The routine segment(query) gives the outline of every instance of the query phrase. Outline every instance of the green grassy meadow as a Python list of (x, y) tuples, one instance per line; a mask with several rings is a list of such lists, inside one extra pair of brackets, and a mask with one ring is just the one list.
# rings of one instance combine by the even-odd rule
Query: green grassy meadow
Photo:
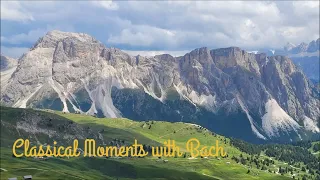
[[(195, 125), (182, 123), (173, 123), (157, 121), (138, 122), (123, 118), (114, 119), (106, 118), (97, 118), (90, 116), (80, 114), (64, 113), (55, 111), (37, 111), (29, 109), (25, 110), (9, 108), (1, 108), (1, 179), (7, 179), (11, 177), (17, 177), (21, 179), (23, 175), (32, 175), (34, 179), (124, 179), (190, 179), (194, 180), (209, 179), (268, 179), (272, 180), (281, 179), (290, 179), (290, 175), (281, 175), (242, 165), (231, 160), (231, 156), (237, 156), (241, 154), (244, 156), (249, 156), (232, 146), (229, 139), (211, 132), (201, 127)], [(202, 146), (209, 146), (214, 145), (217, 139), (222, 145), (229, 156), (225, 158), (219, 157), (204, 157), (192, 158), (188, 155), (185, 157), (160, 158), (149, 156), (142, 158), (135, 158), (131, 157), (123, 158), (80, 157), (66, 158), (49, 158), (45, 160), (24, 157), (20, 158), (12, 157), (12, 151), (10, 146), (20, 134), (24, 138), (30, 138), (39, 141), (50, 141), (50, 139), (40, 132), (23, 132), (14, 125), (20, 121), (21, 114), (28, 116), (28, 113), (51, 119), (53, 123), (61, 123), (65, 121), (71, 121), (84, 129), (89, 128), (93, 132), (100, 132), (104, 140), (111, 141), (114, 139), (120, 139), (124, 141), (128, 144), (133, 143), (134, 139), (138, 139), (138, 143), (154, 146), (159, 146), (168, 139), (175, 140), (177, 145), (181, 147), (182, 151), (186, 151), (185, 144), (191, 138), (196, 138), (200, 141)], [(54, 124), (47, 130), (58, 131), (55, 127), (59, 127)]]

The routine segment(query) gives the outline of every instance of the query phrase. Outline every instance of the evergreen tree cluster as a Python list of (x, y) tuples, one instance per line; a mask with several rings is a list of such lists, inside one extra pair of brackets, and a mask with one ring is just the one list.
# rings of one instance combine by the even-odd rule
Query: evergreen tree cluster
[[(304, 141), (296, 142), (292, 144), (263, 144), (257, 145), (248, 143), (244, 141), (237, 139), (231, 138), (230, 141), (231, 144), (236, 147), (240, 150), (252, 156), (252, 157), (259, 156), (261, 152), (264, 152), (267, 156), (272, 157), (276, 160), (283, 161), (291, 165), (296, 165), (305, 164), (301, 166), (301, 170), (305, 172), (308, 170), (309, 174), (315, 174), (320, 175), (320, 157), (318, 158), (309, 151), (308, 149), (312, 147), (312, 141)], [(266, 166), (270, 165), (272, 163), (272, 159), (270, 163), (266, 158), (263, 162), (257, 158), (251, 158), (250, 161), (255, 163), (258, 169), (266, 170)], [(246, 161), (241, 157), (233, 157), (232, 159), (245, 165)], [(291, 169), (280, 168), (278, 173), (284, 174), (292, 171), (292, 167)], [(320, 148), (318, 144), (313, 145), (313, 149), (316, 153)]]

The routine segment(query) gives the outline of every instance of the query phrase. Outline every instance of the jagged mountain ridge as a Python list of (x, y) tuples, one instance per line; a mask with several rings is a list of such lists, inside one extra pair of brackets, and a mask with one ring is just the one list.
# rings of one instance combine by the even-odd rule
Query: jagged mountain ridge
[(302, 42), (301, 43), (297, 45), (290, 42), (286, 42), (288, 43), (282, 47), (284, 48), (278, 48), (264, 49), (260, 49), (252, 51), (250, 52), (257, 53), (265, 53), (269, 56), (280, 55), (291, 57), (300, 57), (309, 56), (307, 57), (315, 56), (319, 57), (320, 47), (320, 38), (316, 39), (318, 40), (312, 40), (312, 41), (308, 43)]
[[(224, 134), (247, 139), (253, 136), (264, 140), (284, 137), (285, 141), (291, 138), (302, 138), (308, 133), (319, 135), (319, 128), (316, 124), (320, 114), (318, 94), (302, 72), (296, 68), (289, 58), (282, 56), (274, 56), (268, 57), (264, 54), (252, 54), (238, 48), (234, 47), (211, 50), (204, 48), (196, 49), (179, 58), (167, 54), (151, 57), (131, 56), (115, 48), (107, 48), (100, 42), (86, 34), (51, 31), (37, 41), (33, 47), (19, 59), (19, 64), (6, 83), (1, 89), (1, 101), (9, 106), (20, 107), (50, 108), (71, 112), (75, 111), (90, 114), (98, 114), (109, 117), (119, 117), (124, 116), (132, 119), (141, 120), (148, 119), (193, 122), (206, 126), (218, 132), (222, 129)], [(235, 132), (232, 125), (242, 125), (244, 130)]]
[(1, 53), (0, 58), (0, 70), (3, 71), (7, 70), (13, 67), (17, 66), (17, 60), (3, 55)]
[(294, 44), (289, 42), (281, 49), (274, 48), (270, 49), (263, 49), (251, 51), (248, 51), (256, 54), (259, 53), (265, 53), (269, 56), (275, 56), (277, 55), (288, 56), (294, 63), (296, 65), (303, 70), (304, 73), (310, 80), (315, 81), (319, 81), (319, 76), (320, 56), (320, 38), (316, 39), (318, 40), (314, 40), (308, 43), (303, 42), (297, 45)]
[(285, 45), (284, 47), (284, 51), (289, 54), (293, 54), (308, 53), (314, 53), (319, 51), (320, 47), (320, 38), (316, 39), (318, 40), (314, 40), (309, 43), (308, 44), (303, 42), (298, 45), (295, 45), (291, 43), (287, 43), (286, 47)]
[(12, 74), (15, 70), (17, 66), (18, 61), (15, 59), (5, 56), (1, 54), (0, 57), (0, 64), (1, 80), (0, 82), (2, 86), (5, 86), (10, 78)]
[(287, 46), (284, 47), (285, 53), (286, 54), (290, 57), (297, 66), (302, 69), (308, 78), (315, 81), (319, 81), (319, 71), (320, 55), (320, 38), (316, 39), (318, 40), (314, 40), (307, 44), (303, 42), (296, 46), (296, 45), (288, 43)]

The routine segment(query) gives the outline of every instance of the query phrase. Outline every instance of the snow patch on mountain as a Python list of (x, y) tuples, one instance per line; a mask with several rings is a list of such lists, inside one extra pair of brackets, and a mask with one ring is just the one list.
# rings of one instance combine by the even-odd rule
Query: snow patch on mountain
[(96, 110), (100, 108), (104, 116), (112, 118), (121, 117), (121, 113), (114, 107), (111, 96), (111, 91), (113, 79), (109, 78), (92, 90), (90, 90), (88, 86), (89, 81), (88, 83), (85, 79), (81, 79), (82, 82), (92, 102), (90, 109), (85, 113), (88, 114), (93, 115), (99, 112)]
[(304, 126), (307, 130), (317, 133), (319, 133), (320, 131), (315, 121), (306, 116), (305, 115), (304, 122)]
[(216, 96), (212, 96), (211, 94), (209, 95), (203, 95), (205, 94), (198, 95), (198, 93), (194, 91), (193, 91), (189, 94), (188, 98), (189, 97), (191, 101), (199, 105), (206, 107), (208, 109), (213, 110), (215, 109), (216, 101)]
[(93, 99), (92, 100), (95, 105), (96, 108), (101, 109), (104, 115), (104, 116), (114, 118), (121, 117), (120, 113), (114, 106), (111, 97), (111, 90), (112, 86), (110, 80), (108, 81), (106, 81), (98, 86), (93, 90), (90, 92)]
[(259, 51), (246, 51), (249, 53), (257, 54)]
[(275, 54), (275, 50), (271, 49), (270, 50), (273, 55)]
[(69, 112), (66, 101), (66, 99), (62, 90), (59, 90), (61, 89), (57, 87), (55, 83), (57, 83), (51, 78), (53, 77), (51, 77), (48, 82), (49, 82), (50, 85), (55, 91), (58, 95), (60, 99), (63, 104), (63, 112)]
[(262, 118), (262, 127), (267, 135), (270, 137), (278, 137), (280, 136), (279, 131), (289, 132), (291, 131), (295, 131), (299, 136), (298, 131), (298, 129), (302, 128), (301, 127), (298, 123), (283, 110), (279, 105), (276, 100), (272, 98), (267, 101), (265, 105), (265, 110), (266, 112)]
[(216, 96), (212, 96), (211, 94), (207, 95), (203, 94), (200, 94), (193, 90), (189, 93), (188, 92), (187, 87), (185, 86), (181, 83), (177, 84), (179, 85), (174, 85), (175, 88), (182, 98), (187, 100), (191, 103), (196, 106), (199, 105), (206, 108), (206, 109), (211, 111), (214, 112), (217, 110), (217, 103)]
[(41, 89), (42, 85), (39, 85), (30, 95), (23, 99), (21, 99), (14, 104), (13, 107), (24, 108), (28, 107), (27, 106), (27, 103), (29, 100), (30, 99)]
[(255, 125), (255, 123), (253, 119), (249, 113), (249, 112), (242, 101), (241, 100), (239, 96), (235, 96), (237, 97), (237, 100), (240, 106), (244, 112), (245, 112), (248, 119), (250, 123), (251, 127), (252, 130), (255, 135), (259, 138), (266, 140), (267, 138), (261, 134), (258, 130)]

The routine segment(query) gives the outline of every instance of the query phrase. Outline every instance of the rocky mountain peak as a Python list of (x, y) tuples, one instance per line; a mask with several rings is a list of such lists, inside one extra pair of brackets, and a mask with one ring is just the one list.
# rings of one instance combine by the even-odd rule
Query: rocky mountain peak
[(316, 52), (320, 50), (320, 38), (316, 39), (318, 40), (314, 40), (309, 43), (308, 44), (303, 42), (296, 46), (294, 45), (295, 44), (289, 43), (285, 46), (284, 47), (284, 51), (288, 54), (292, 55), (293, 54), (308, 53), (312, 53)]
[(210, 54), (210, 50), (206, 47), (202, 47), (194, 50), (189, 53), (188, 53), (185, 55), (184, 56), (185, 62), (186, 60), (188, 64), (196, 64), (197, 62), (201, 64), (201, 65), (210, 66), (213, 62), (213, 60)]
[(174, 62), (176, 60), (175, 57), (171, 56), (173, 55), (167, 54), (162, 54), (160, 55), (156, 55), (155, 58), (163, 61), (169, 61)]
[(303, 52), (304, 51), (307, 49), (308, 45), (309, 44), (303, 42), (301, 43), (296, 47), (300, 48)]
[(284, 47), (285, 52), (286, 51), (289, 51), (297, 46), (292, 43), (288, 42), (287, 43)]
[(169, 121), (183, 120), (187, 122), (195, 122), (210, 127), (215, 130), (223, 129), (227, 125), (219, 121), (220, 128), (215, 129), (214, 123), (210, 124), (212, 117), (218, 117), (227, 121), (235, 123), (232, 113), (240, 113), (246, 128), (259, 138), (264, 139), (280, 136), (278, 132), (299, 134), (301, 124), (309, 131), (319, 132), (316, 121), (320, 114), (317, 104), (319, 100), (302, 72), (298, 71), (290, 59), (284, 56), (274, 56), (268, 57), (264, 54), (257, 54), (249, 53), (237, 47), (233, 47), (210, 50), (205, 47), (196, 49), (180, 57), (176, 57), (166, 54), (151, 57), (137, 56), (133, 57), (119, 49), (107, 47), (87, 34), (56, 31), (51, 31), (37, 41), (34, 47), (20, 59), (18, 67), (9, 78), (2, 90), (1, 101), (8, 105), (16, 107), (32, 107), (54, 109), (70, 112), (74, 111), (90, 114), (98, 114), (109, 117), (126, 117), (139, 120), (152, 119), (173, 118)]
[(38, 39), (38, 40), (35, 44), (32, 49), (40, 47), (43, 48), (54, 48), (57, 44), (58, 42), (63, 40), (66, 39), (77, 41), (89, 43), (99, 43), (99, 41), (98, 41), (91, 36), (87, 34), (83, 33), (64, 32), (63, 31), (55, 30), (54, 30), (53, 31), (49, 31), (46, 35)]
[(5, 56), (1, 54), (0, 57), (0, 71), (3, 71), (11, 68), (17, 66), (18, 61), (15, 59)]
[[(256, 54), (245, 52), (247, 51), (242, 50), (238, 47), (230, 47), (228, 48), (223, 48), (212, 50), (211, 51), (211, 55), (216, 65), (221, 69), (227, 69), (232, 68), (236, 66), (240, 66), (246, 69), (251, 72), (255, 73), (256, 75), (260, 76), (259, 69), (259, 65), (257, 60), (257, 56), (261, 56)], [(260, 57), (259, 60), (261, 60)]]
[(315, 41), (313, 41), (309, 43), (307, 51), (310, 52), (314, 52), (320, 50), (320, 38), (319, 38)]

